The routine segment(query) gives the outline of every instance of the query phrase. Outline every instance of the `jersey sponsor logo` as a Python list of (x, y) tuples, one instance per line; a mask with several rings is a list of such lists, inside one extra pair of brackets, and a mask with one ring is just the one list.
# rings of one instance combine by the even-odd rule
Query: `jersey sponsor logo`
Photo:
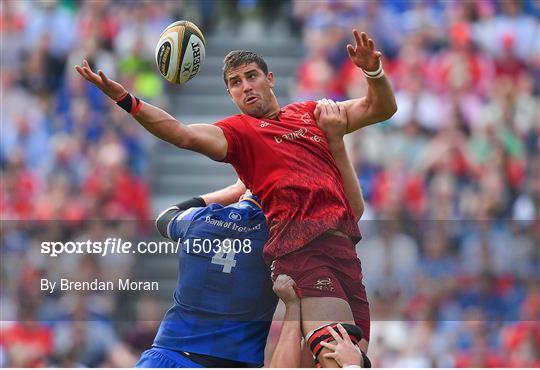
[(329, 278), (326, 278), (318, 279), (316, 283), (314, 284), (314, 288), (323, 291), (328, 291), (332, 292), (335, 290), (333, 286), (331, 278), (327, 277)]
[(207, 216), (204, 218), (204, 222), (209, 224), (212, 225), (220, 227), (226, 227), (227, 222), (222, 221), (224, 220), (215, 219), (209, 216)]
[(306, 138), (306, 135), (308, 131), (304, 128), (300, 128), (299, 130), (289, 132), (280, 136), (274, 136), (274, 140), (279, 144), (284, 140), (291, 141), (296, 140), (302, 138)]
[(233, 220), (234, 221), (240, 221), (242, 218), (240, 214), (236, 212), (235, 213), (234, 211), (229, 213), (229, 219)]
[(260, 121), (260, 127), (262, 128), (266, 127), (270, 125), (268, 122), (264, 121)]
[(204, 217), (203, 221), (208, 224), (214, 226), (227, 229), (233, 230), (238, 232), (247, 233), (262, 230), (266, 224), (260, 222), (256, 224), (243, 225), (236, 222), (241, 220), (242, 218), (241, 214), (234, 212), (236, 214), (232, 216), (230, 214), (228, 218), (232, 221), (227, 221), (213, 218), (209, 216)]
[(280, 136), (274, 135), (274, 139), (277, 144), (279, 144), (283, 142), (283, 140), (290, 141), (296, 140), (302, 138), (308, 138), (314, 142), (316, 143), (320, 143), (322, 141), (322, 137), (317, 135), (309, 136), (307, 136), (308, 132), (309, 131), (305, 128), (301, 128), (301, 129), (284, 134)]

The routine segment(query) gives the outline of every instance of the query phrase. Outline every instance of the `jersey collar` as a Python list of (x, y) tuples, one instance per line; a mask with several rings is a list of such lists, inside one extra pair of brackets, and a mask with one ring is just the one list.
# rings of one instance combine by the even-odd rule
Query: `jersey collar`
[(245, 202), (249, 202), (253, 204), (259, 208), (262, 208), (261, 204), (258, 198), (254, 195), (244, 195), (240, 198), (240, 202), (247, 201)]

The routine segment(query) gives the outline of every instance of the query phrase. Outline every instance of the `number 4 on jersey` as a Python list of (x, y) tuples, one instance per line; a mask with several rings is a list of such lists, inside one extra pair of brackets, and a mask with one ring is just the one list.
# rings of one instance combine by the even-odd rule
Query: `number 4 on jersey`
[(211, 262), (211, 263), (224, 266), (223, 267), (223, 272), (227, 273), (231, 273), (232, 269), (232, 268), (236, 266), (236, 260), (234, 259), (235, 255), (236, 254), (232, 248), (229, 252), (220, 251), (213, 256)]

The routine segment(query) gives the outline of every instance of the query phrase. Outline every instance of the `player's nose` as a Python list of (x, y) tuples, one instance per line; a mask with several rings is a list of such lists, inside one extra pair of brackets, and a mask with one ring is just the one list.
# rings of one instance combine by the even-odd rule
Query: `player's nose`
[(243, 92), (245, 93), (249, 92), (253, 90), (253, 86), (251, 85), (249, 81), (243, 81), (242, 84), (243, 88)]

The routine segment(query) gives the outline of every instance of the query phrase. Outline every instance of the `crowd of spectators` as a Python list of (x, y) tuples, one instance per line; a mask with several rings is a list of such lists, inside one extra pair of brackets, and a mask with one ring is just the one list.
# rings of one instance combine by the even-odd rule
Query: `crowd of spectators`
[[(366, 30), (383, 53), (384, 68), (396, 91), (398, 113), (387, 122), (360, 130), (347, 139), (368, 207), (361, 223), (365, 239), (358, 245), (374, 323), (369, 355), (377, 367), (461, 367), (540, 366), (540, 220), (540, 118), (539, 113), (540, 71), (540, 9), (535, 1), (504, 0), (448, 1), (281, 1), (279, 8), (268, 1), (137, 2), (95, 1), (5, 1), (1, 3), (0, 26), (2, 47), (0, 74), (1, 93), (0, 208), (3, 222), (0, 275), (1, 316), (0, 366), (121, 366), (132, 366), (139, 353), (150, 344), (162, 314), (155, 298), (148, 296), (136, 303), (130, 326), (117, 317), (123, 299), (97, 295), (48, 296), (39, 290), (39, 279), (65, 275), (81, 280), (94, 276), (129, 277), (136, 261), (124, 256), (122, 261), (81, 256), (75, 259), (54, 261), (35, 254), (41, 240), (101, 240), (110, 235), (133, 237), (146, 229), (137, 220), (151, 219), (148, 153), (152, 140), (131, 118), (75, 73), (73, 66), (86, 57), (92, 65), (103, 69), (140, 97), (168, 109), (166, 89), (154, 66), (152, 50), (161, 30), (175, 19), (198, 19), (209, 33), (237, 24), (235, 17), (248, 20), (255, 16), (267, 21), (290, 7), (292, 31), (304, 36), (305, 56), (298, 69), (298, 82), (291, 94), (294, 101), (327, 97), (340, 100), (362, 96), (368, 87), (362, 73), (350, 64), (344, 46), (351, 41), (351, 28)], [(270, 341), (276, 341), (278, 325), (271, 332)]]
[(351, 137), (348, 143), (368, 207), (361, 223), (365, 238), (358, 246), (374, 322), (370, 351), (376, 365), (386, 367), (442, 367), (539, 366), (540, 340), (540, 114), (540, 8), (537, 1), (501, 1), (479, 0), (475, 1), (353, 1), (295, 2), (295, 16), (303, 26), (305, 57), (299, 67), (294, 100), (329, 98), (344, 100), (364, 96), (367, 86), (366, 78), (347, 58), (345, 45), (352, 42), (351, 28), (367, 31), (382, 52), (384, 68), (395, 89), (398, 111), (388, 122), (360, 130)]
[[(154, 43), (163, 28), (181, 15), (184, 10), (179, 2), (145, 2), (133, 7), (133, 2), (94, 1), (30, 1), (6, 0), (1, 3), (0, 25), (1, 39), (1, 142), (0, 157), (2, 234), (1, 267), (2, 285), (0, 289), (1, 309), (0, 367), (54, 366), (67, 367), (132, 366), (142, 349), (151, 343), (159, 316), (139, 316), (143, 322), (135, 328), (121, 331), (114, 323), (119, 307), (116, 297), (87, 295), (66, 297), (41, 293), (39, 279), (64, 277), (79, 281), (124, 277), (129, 277), (134, 265), (133, 259), (124, 255), (121, 260), (88, 255), (83, 258), (58, 259), (44, 258), (39, 253), (40, 241), (103, 240), (108, 237), (134, 238), (134, 230), (144, 230), (145, 221), (151, 218), (148, 151), (152, 141), (142, 128), (95, 87), (89, 84), (76, 73), (74, 66), (86, 58), (91, 66), (103, 69), (143, 99), (165, 105), (164, 82), (155, 71), (153, 59)], [(144, 310), (158, 303), (148, 299), (137, 304)], [(136, 330), (143, 331), (150, 327), (151, 334), (132, 337)]]

